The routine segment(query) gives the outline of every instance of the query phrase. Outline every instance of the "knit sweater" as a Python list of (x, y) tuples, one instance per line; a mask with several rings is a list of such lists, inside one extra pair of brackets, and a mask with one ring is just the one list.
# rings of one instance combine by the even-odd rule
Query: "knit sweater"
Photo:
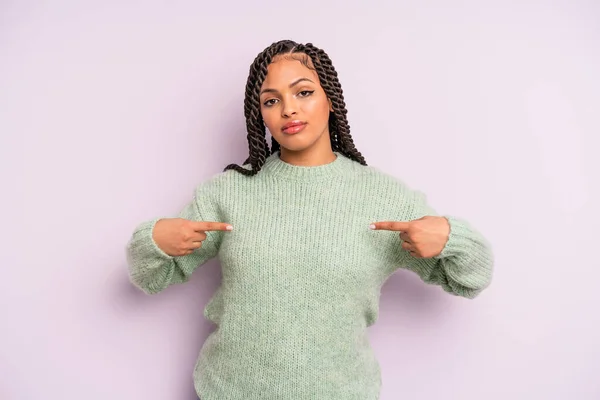
[(193, 373), (195, 389), (202, 400), (374, 400), (379, 398), (381, 382), (380, 369), (368, 340), (367, 328), (376, 322), (381, 287), (394, 271), (403, 268), (413, 271), (426, 283), (437, 285), (454, 295), (472, 299), (490, 284), (494, 257), (485, 239), (463, 220), (447, 216), (451, 228), (449, 238), (441, 254), (431, 259), (415, 258), (402, 248), (398, 232), (371, 230), (368, 225), (377, 221), (407, 221), (436, 214), (427, 204), (423, 194), (410, 189), (399, 180), (370, 166), (363, 166), (339, 153), (334, 161), (324, 165), (307, 167), (287, 164), (274, 152), (257, 175), (249, 177), (231, 170), (216, 174), (196, 188), (194, 198), (178, 216), (193, 221), (218, 221), (230, 223), (234, 228), (232, 232), (211, 231), (200, 249), (187, 256), (172, 257), (163, 252), (151, 238), (156, 219), (144, 222), (136, 228), (128, 245), (129, 274), (132, 283), (148, 294), (158, 293), (171, 285), (187, 281), (195, 269), (216, 256), (221, 263), (222, 277), (220, 287), (204, 309), (204, 316), (217, 326), (202, 347)]

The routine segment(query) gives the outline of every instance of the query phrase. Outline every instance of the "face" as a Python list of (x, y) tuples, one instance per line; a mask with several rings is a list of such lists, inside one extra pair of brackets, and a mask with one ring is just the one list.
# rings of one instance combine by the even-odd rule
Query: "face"
[(261, 89), (260, 99), (261, 105), (261, 113), (265, 124), (271, 134), (280, 145), (282, 152), (302, 152), (313, 149), (324, 150), (331, 149), (329, 129), (329, 113), (333, 110), (330, 102), (320, 84), (317, 73), (303, 65), (302, 62), (289, 56), (278, 56), (268, 67), (268, 72)]

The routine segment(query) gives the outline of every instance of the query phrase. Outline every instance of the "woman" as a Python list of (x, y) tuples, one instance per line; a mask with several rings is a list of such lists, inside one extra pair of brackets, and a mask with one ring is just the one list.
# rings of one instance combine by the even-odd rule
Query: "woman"
[[(245, 108), (250, 156), (242, 166), (233, 164), (197, 188), (193, 199), (177, 218), (156, 219), (142, 223), (135, 231), (128, 247), (131, 282), (147, 293), (158, 293), (173, 284), (187, 281), (194, 270), (218, 254), (222, 269), (222, 283), (205, 309), (205, 316), (217, 325), (202, 347), (194, 373), (195, 390), (203, 400), (293, 399), (366, 400), (380, 397), (380, 369), (368, 342), (367, 328), (377, 320), (380, 288), (395, 270), (407, 267), (428, 283), (435, 284), (454, 295), (473, 298), (489, 285), (492, 276), (493, 256), (483, 237), (462, 220), (438, 215), (427, 205), (423, 195), (406, 187), (398, 180), (367, 165), (350, 136), (342, 90), (334, 67), (325, 52), (312, 45), (280, 40), (261, 52), (252, 64), (246, 87)], [(273, 136), (270, 149), (265, 138), (265, 126)]]

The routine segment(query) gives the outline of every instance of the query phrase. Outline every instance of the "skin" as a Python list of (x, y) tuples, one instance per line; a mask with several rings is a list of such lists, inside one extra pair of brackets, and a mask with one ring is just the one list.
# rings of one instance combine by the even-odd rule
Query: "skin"
[[(268, 67), (268, 72), (261, 88), (260, 100), (262, 118), (268, 130), (281, 146), (280, 159), (290, 164), (302, 166), (316, 166), (326, 164), (334, 161), (336, 157), (331, 148), (329, 128), (328, 124), (330, 111), (333, 111), (332, 105), (320, 84), (319, 77), (315, 71), (303, 65), (298, 56), (293, 57), (288, 55), (275, 57), (273, 61)], [(290, 121), (301, 121), (307, 123), (303, 131), (293, 135), (288, 135), (282, 131), (283, 126)]]
[(157, 221), (152, 232), (153, 239), (159, 248), (168, 255), (173, 257), (189, 255), (201, 247), (203, 242), (207, 237), (206, 231), (230, 231), (234, 228), (227, 223), (217, 222), (192, 221), (180, 218), (166, 218)]
[(411, 254), (414, 258), (432, 258), (441, 254), (448, 240), (450, 232), (450, 226), (448, 221), (445, 217), (433, 216), (427, 216), (413, 221), (382, 221), (371, 224), (370, 228), (376, 230), (384, 230), (398, 232), (402, 242), (401, 246)]

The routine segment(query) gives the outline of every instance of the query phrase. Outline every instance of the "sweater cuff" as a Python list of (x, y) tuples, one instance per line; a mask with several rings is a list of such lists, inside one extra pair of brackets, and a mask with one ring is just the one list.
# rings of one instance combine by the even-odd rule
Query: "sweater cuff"
[(466, 221), (461, 220), (451, 217), (446, 217), (450, 224), (450, 235), (445, 247), (441, 253), (434, 258), (439, 259), (443, 266), (449, 279), (467, 288), (479, 290), (489, 285), (491, 279), (493, 263), (493, 257), (491, 251), (484, 238), (470, 227)]
[(454, 256), (458, 256), (468, 250), (471, 245), (472, 232), (467, 223), (450, 216), (443, 216), (448, 220), (450, 227), (449, 237), (444, 248), (441, 253), (433, 258), (441, 259)]
[(144, 258), (158, 258), (168, 260), (174, 259), (173, 258), (160, 249), (153, 238), (153, 230), (156, 224), (163, 217), (157, 218), (141, 223), (134, 232), (133, 239), (131, 245), (132, 249), (135, 249), (136, 254)]

